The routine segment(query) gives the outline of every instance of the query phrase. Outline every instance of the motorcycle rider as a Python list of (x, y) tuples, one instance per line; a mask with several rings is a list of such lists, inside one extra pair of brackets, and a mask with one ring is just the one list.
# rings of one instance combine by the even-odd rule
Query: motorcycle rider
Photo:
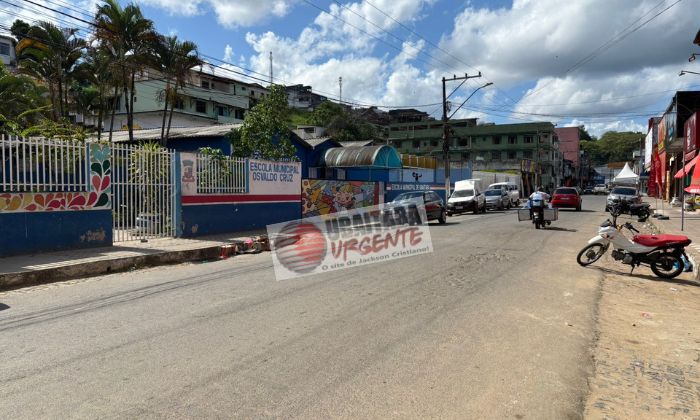
[[(543, 218), (543, 209), (548, 206), (547, 202), (549, 198), (548, 194), (542, 191), (542, 187), (538, 186), (535, 190), (529, 197), (528, 201), (528, 205), (530, 209), (530, 213), (531, 219), (534, 211), (541, 212)], [(551, 225), (551, 221), (546, 221), (547, 225)]]

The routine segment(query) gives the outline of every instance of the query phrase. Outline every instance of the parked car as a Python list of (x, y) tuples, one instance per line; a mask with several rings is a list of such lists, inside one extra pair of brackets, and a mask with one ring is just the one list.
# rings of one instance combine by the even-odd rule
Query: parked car
[(448, 212), (443, 200), (435, 191), (428, 190), (426, 191), (407, 192), (399, 195), (392, 201), (388, 207), (390, 208), (396, 205), (418, 200), (418, 201), (422, 200), (424, 204), (428, 221), (437, 220), (441, 224), (446, 223), (446, 219)]
[(468, 211), (473, 211), (475, 214), (486, 211), (486, 201), (484, 196), (477, 187), (472, 189), (459, 189), (454, 191), (450, 197), (447, 204), (447, 214), (451, 215), (456, 213), (460, 213)]
[(517, 184), (510, 182), (503, 182), (499, 183), (490, 184), (488, 189), (501, 189), (505, 190), (508, 194), (511, 202), (511, 206), (518, 206), (520, 201), (520, 192)]
[(555, 190), (552, 195), (551, 202), (552, 207), (557, 208), (573, 208), (577, 211), (581, 211), (582, 202), (582, 198), (577, 189), (572, 187), (560, 187)]
[(608, 189), (606, 185), (604, 184), (597, 184), (593, 189), (593, 193), (596, 194), (606, 194), (608, 193)]
[(586, 186), (583, 190), (583, 194), (594, 194), (594, 187), (592, 186)]
[(613, 203), (613, 201), (618, 199), (624, 201), (625, 201), (629, 204), (639, 204), (642, 202), (641, 197), (638, 192), (636, 188), (632, 187), (626, 187), (618, 186), (613, 188), (607, 198), (605, 210), (606, 212), (609, 211), (610, 207)]
[(506, 208), (510, 209), (512, 206), (510, 197), (508, 193), (505, 189), (489, 189), (484, 192), (485, 201), (487, 209), (495, 209), (502, 210)]

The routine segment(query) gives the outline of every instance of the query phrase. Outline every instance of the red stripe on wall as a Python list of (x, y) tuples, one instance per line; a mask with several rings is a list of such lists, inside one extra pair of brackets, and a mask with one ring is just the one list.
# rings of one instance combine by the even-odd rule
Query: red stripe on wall
[(208, 204), (225, 203), (248, 202), (278, 202), (301, 201), (301, 194), (283, 195), (247, 195), (210, 195), (188, 196), (182, 196), (182, 204)]

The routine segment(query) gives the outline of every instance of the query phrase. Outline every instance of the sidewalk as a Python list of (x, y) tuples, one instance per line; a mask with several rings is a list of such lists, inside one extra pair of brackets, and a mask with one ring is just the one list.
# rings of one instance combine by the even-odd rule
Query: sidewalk
[(659, 229), (662, 233), (675, 234), (680, 234), (688, 236), (693, 242), (686, 250), (689, 258), (693, 264), (693, 273), (696, 280), (700, 281), (700, 271), (699, 267), (700, 261), (700, 211), (690, 212), (686, 211), (682, 215), (680, 207), (672, 207), (667, 203), (657, 200), (645, 198), (645, 202), (650, 204), (653, 212), (657, 214), (661, 214), (668, 217), (668, 220), (661, 220), (652, 217), (648, 220)]
[(259, 240), (264, 231), (250, 231), (231, 234), (207, 236), (195, 239), (175, 238), (164, 238), (152, 239), (147, 242), (133, 241), (117, 243), (111, 247), (83, 249), (0, 258), (0, 290), (12, 289), (36, 284), (47, 283), (83, 277), (93, 276), (153, 266), (211, 259), (227, 256), (250, 249), (252, 245), (258, 244), (257, 251), (266, 248)]
[[(644, 234), (659, 230), (664, 233), (688, 235), (694, 242), (686, 251), (694, 266), (694, 273), (683, 273), (674, 280), (663, 280), (642, 269), (630, 274), (628, 268), (621, 268), (607, 254), (599, 266), (602, 278), (597, 320), (598, 332), (593, 354), (596, 375), (589, 379), (590, 391), (586, 404), (584, 419), (654, 419), (665, 418), (700, 419), (700, 329), (696, 328), (700, 321), (700, 283), (697, 279), (697, 264), (700, 260), (700, 213), (687, 215), (682, 233), (680, 208), (671, 208), (664, 203), (664, 213), (670, 220), (650, 218), (647, 224), (635, 224)], [(645, 200), (655, 206), (654, 200)], [(659, 201), (659, 214), (663, 212)]]

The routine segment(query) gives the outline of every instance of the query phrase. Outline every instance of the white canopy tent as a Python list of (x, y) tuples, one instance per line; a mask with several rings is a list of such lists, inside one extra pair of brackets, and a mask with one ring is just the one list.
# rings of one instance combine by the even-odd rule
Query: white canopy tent
[(633, 171), (630, 167), (628, 163), (626, 163), (623, 169), (617, 174), (613, 180), (614, 183), (619, 184), (637, 184), (639, 180), (639, 176), (635, 173)]

